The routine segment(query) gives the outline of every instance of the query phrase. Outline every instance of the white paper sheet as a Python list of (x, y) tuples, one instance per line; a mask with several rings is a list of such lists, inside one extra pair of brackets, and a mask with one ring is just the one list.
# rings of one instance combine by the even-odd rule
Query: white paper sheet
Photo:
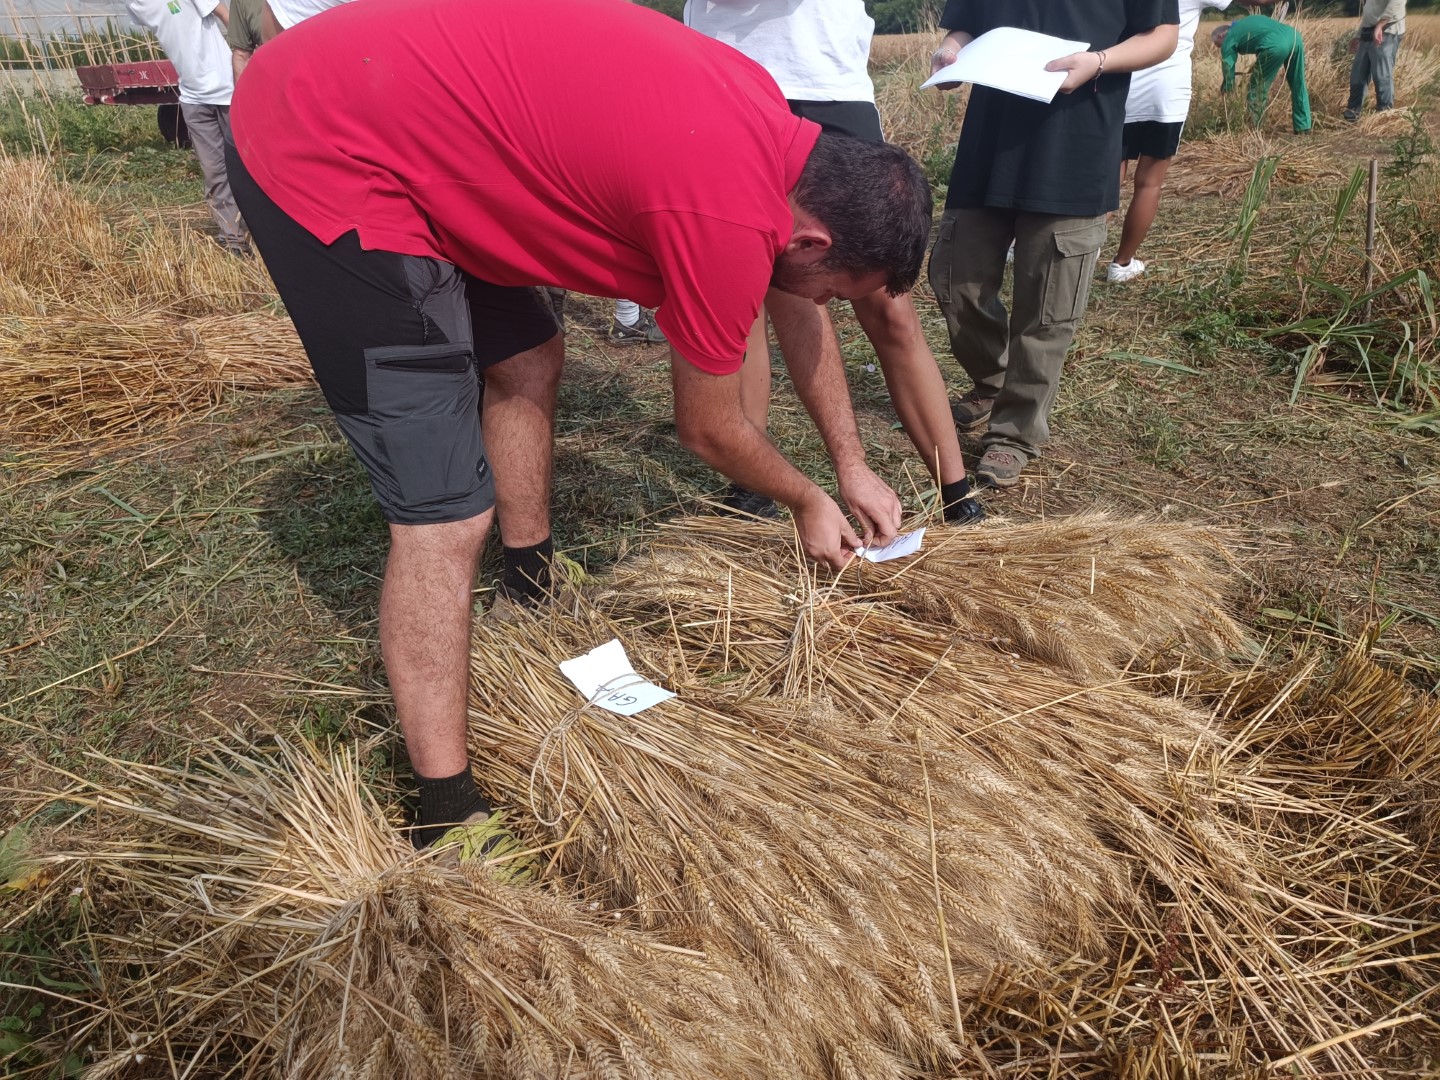
[(911, 533), (899, 535), (887, 545), (877, 548), (858, 548), (856, 554), (868, 561), (878, 563), (906, 557), (920, 551), (925, 529), (921, 528)]
[(662, 689), (636, 673), (619, 639), (613, 639), (583, 655), (558, 664), (561, 671), (589, 702), (614, 713), (629, 716), (675, 696), (672, 692)]
[(1043, 69), (1049, 62), (1089, 48), (1088, 43), (1063, 39), (1013, 27), (999, 27), (979, 36), (962, 49), (956, 62), (938, 72), (922, 84), (922, 89), (943, 83), (968, 82), (987, 86), (1031, 99), (1048, 103), (1053, 100), (1066, 76), (1066, 72), (1048, 72)]

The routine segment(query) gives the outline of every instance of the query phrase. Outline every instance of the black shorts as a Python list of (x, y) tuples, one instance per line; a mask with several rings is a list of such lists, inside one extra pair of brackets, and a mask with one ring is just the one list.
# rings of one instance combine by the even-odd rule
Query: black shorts
[(823, 101), (789, 100), (788, 104), (793, 114), (820, 124), (824, 132), (842, 134), (870, 141), (883, 142), (884, 138), (878, 108), (870, 101)]
[(1123, 159), (1129, 161), (1143, 156), (1162, 160), (1174, 157), (1178, 150), (1184, 125), (1183, 121), (1174, 123), (1151, 121), (1143, 121), (1123, 124)]
[(388, 522), (413, 525), (458, 521), (479, 515), (494, 506), (494, 486), (481, 432), (481, 371), (549, 340), (559, 331), (550, 308), (532, 287), (501, 287), (477, 279), (441, 260), (363, 249), (354, 230), (327, 246), (285, 213), (255, 183), (232, 146), (227, 147), (227, 171), (237, 203), (302, 341), (318, 382), (346, 438), (370, 476), (373, 491)]

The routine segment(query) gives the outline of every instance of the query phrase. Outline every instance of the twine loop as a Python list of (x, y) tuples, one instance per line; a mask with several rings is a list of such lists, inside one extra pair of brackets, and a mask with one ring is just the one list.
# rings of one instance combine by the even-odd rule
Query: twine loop
[[(548, 828), (558, 827), (565, 818), (564, 799), (570, 780), (570, 764), (567, 737), (588, 709), (597, 705), (601, 699), (630, 686), (645, 684), (649, 681), (635, 672), (628, 672), (602, 684), (588, 701), (566, 713), (547, 730), (541, 739), (530, 775), (528, 789), (529, 802), (538, 822)], [(541, 809), (537, 792), (542, 785), (556, 811), (553, 819), (547, 818)], [(550, 779), (550, 763), (558, 754), (560, 761), (560, 782), (558, 788)]]

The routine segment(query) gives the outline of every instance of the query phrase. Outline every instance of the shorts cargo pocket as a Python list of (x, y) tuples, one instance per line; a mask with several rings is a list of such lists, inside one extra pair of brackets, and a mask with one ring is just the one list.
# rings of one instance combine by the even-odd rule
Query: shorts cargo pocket
[(1050, 325), (1074, 322), (1082, 316), (1087, 304), (1091, 282), (1106, 233), (1105, 222), (1100, 219), (1054, 232), (1055, 249), (1047, 271), (1044, 299), (1042, 309), (1042, 325)]
[(928, 267), (928, 281), (936, 299), (942, 305), (952, 304), (952, 266), (953, 246), (957, 215), (954, 211), (948, 210), (943, 213), (941, 223), (936, 241), (931, 250)]
[(366, 349), (367, 387), (374, 454), (380, 475), (391, 490), (380, 500), (394, 508), (419, 511), (468, 496), (488, 477), (479, 417), (479, 391), (470, 342), (418, 346), (396, 346)]

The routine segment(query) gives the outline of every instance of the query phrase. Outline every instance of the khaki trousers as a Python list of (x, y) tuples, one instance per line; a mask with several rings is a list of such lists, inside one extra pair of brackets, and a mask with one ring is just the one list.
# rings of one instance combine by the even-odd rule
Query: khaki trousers
[[(945, 210), (929, 264), (929, 280), (946, 319), (953, 354), (982, 394), (996, 396), (983, 446), (1016, 452), (1029, 462), (1049, 439), (1048, 418), (1057, 393), (1064, 360), (1088, 301), (1090, 285), (1106, 232), (1105, 216), (1068, 217), (986, 207)], [(1007, 313), (999, 295), (1011, 239), (1015, 244), (1012, 312)]]

